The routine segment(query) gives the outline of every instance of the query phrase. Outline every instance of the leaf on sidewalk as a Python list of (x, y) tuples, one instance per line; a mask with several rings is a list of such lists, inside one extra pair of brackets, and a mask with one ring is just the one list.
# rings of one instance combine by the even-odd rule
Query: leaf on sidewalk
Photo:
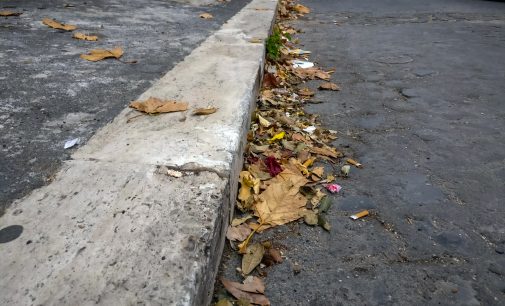
[(294, 7), (294, 10), (299, 13), (303, 14), (307, 14), (310, 13), (310, 9), (309, 8), (305, 6), (300, 4), (296, 4)]
[(337, 85), (337, 84), (329, 82), (324, 82), (320, 84), (318, 88), (322, 90), (326, 90), (339, 91), (341, 90), (340, 86)]
[(248, 237), (252, 230), (247, 224), (243, 223), (237, 226), (229, 226), (227, 230), (226, 237), (228, 240), (233, 241), (243, 241)]
[(109, 58), (113, 58), (118, 59), (123, 55), (123, 51), (121, 47), (117, 47), (110, 50), (104, 49), (97, 49), (91, 50), (86, 54), (82, 54), (79, 56), (83, 59), (94, 62)]
[(302, 96), (314, 96), (315, 93), (313, 91), (306, 87), (303, 88), (299, 90), (298, 89), (298, 94)]
[(217, 110), (218, 109), (214, 107), (210, 107), (208, 108), (198, 108), (193, 111), (192, 115), (200, 116), (203, 115), (209, 115), (215, 113)]
[(78, 28), (75, 25), (65, 24), (59, 22), (53, 19), (48, 18), (44, 18), (42, 21), (42, 23), (52, 28), (67, 31), (72, 31), (76, 29)]
[(209, 13), (203, 13), (199, 15), (200, 18), (205, 19), (212, 19), (213, 17), (213, 15)]
[(265, 250), (262, 244), (258, 243), (255, 243), (247, 247), (245, 254), (243, 255), (242, 262), (242, 272), (246, 275), (250, 273), (260, 264), (262, 259), (265, 252)]
[(92, 35), (87, 35), (83, 33), (79, 32), (75, 32), (72, 37), (79, 40), (93, 41), (97, 41), (98, 40), (98, 36)]
[[(253, 304), (265, 306), (271, 305), (269, 301), (262, 293), (264, 290), (264, 286), (260, 278), (255, 277), (250, 280), (248, 276), (244, 282), (244, 285), (237, 282), (233, 282), (224, 278), (221, 278), (221, 281), (226, 290), (233, 296), (237, 299), (241, 300), (245, 300)], [(256, 293), (260, 289), (262, 289), (260, 293)], [(246, 291), (250, 289), (252, 291)]]
[(176, 112), (184, 111), (188, 109), (188, 103), (183, 102), (179, 102), (171, 100), (163, 100), (151, 97), (145, 101), (135, 101), (130, 104), (130, 107), (149, 114), (163, 113)]
[(19, 12), (16, 12), (8, 10), (1, 10), (0, 12), (0, 16), (4, 17), (15, 16), (19, 16), (23, 13)]

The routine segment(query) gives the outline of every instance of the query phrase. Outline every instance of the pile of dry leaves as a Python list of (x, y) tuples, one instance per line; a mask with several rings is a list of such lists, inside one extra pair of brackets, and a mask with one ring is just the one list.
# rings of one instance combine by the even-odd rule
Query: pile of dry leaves
[[(322, 128), (318, 121), (318, 116), (306, 113), (303, 108), (304, 104), (313, 102), (314, 92), (303, 84), (308, 80), (321, 80), (319, 90), (340, 90), (339, 85), (329, 82), (332, 72), (317, 67), (307, 59), (311, 52), (296, 48), (290, 37), (298, 31), (287, 25), (286, 21), (310, 12), (310, 9), (300, 4), (294, 4), (292, 0), (282, 0), (279, 5), (279, 12), (276, 26), (281, 36), (282, 43), (279, 47), (280, 55), (276, 60), (269, 60), (266, 65), (258, 106), (248, 136), (248, 144), (246, 148), (243, 170), (240, 174), (240, 186), (236, 206), (240, 213), (232, 222), (227, 231), (227, 237), (231, 244), (242, 256), (242, 266), (236, 270), (246, 279), (242, 284), (223, 279), (220, 280), (228, 292), (237, 299), (237, 305), (269, 305), (269, 301), (264, 295), (264, 287), (260, 278), (248, 275), (260, 264), (270, 265), (282, 262), (281, 252), (273, 247), (271, 242), (252, 243), (254, 235), (270, 228), (300, 219), (310, 226), (320, 226), (329, 232), (331, 226), (325, 216), (331, 203), (326, 193), (338, 193), (342, 187), (334, 182), (337, 178), (348, 176), (351, 165), (361, 167), (359, 163), (352, 159), (342, 160), (343, 154), (330, 144), (336, 139), (337, 132)], [(324, 167), (316, 165), (318, 161), (325, 161), (332, 166), (332, 171), (326, 173)], [(216, 305), (233, 305), (228, 299), (222, 299)]]

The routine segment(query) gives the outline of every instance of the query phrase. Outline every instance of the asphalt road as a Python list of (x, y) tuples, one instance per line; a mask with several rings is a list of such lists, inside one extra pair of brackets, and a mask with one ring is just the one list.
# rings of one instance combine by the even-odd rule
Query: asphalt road
[[(49, 182), (63, 160), (68, 159), (75, 148), (65, 150), (63, 146), (66, 140), (79, 137), (82, 145), (99, 128), (111, 120), (130, 102), (134, 100), (154, 82), (192, 51), (202, 41), (245, 5), (249, 0), (236, 0), (212, 5), (190, 6), (186, 2), (198, 3), (203, 1), (122, 0), (102, 1), (8, 1), (0, 2), (0, 8), (24, 13), (18, 17), (0, 17), (0, 214), (12, 201)], [(110, 48), (121, 45), (125, 52), (123, 57), (125, 61), (137, 60), (137, 64), (125, 64), (115, 60), (88, 62), (78, 56), (93, 48)], [(78, 26), (78, 31), (99, 35), (99, 42), (80, 41), (73, 39), (71, 33), (48, 28), (40, 22), (47, 17)], [(202, 19), (198, 16), (204, 12), (212, 13), (214, 19)]]
[[(313, 12), (293, 23), (305, 32), (299, 36), (303, 48), (313, 52), (311, 59), (323, 67), (336, 69), (332, 79), (343, 87), (341, 92), (318, 92), (315, 98), (325, 103), (307, 106), (308, 111), (319, 114), (325, 127), (339, 131), (338, 147), (364, 164), (364, 170), (352, 169), (349, 179), (339, 181), (344, 191), (333, 197), (329, 217), (332, 228), (330, 233), (298, 223), (268, 231), (257, 239), (271, 241), (283, 250), (286, 259), (282, 264), (265, 269), (266, 294), (274, 305), (505, 305), (505, 293), (505, 2), (471, 0), (385, 0), (303, 0)], [(226, 250), (220, 274), (239, 281), (235, 268), (240, 266), (238, 256)], [(375, 215), (353, 222), (348, 216), (362, 209), (371, 209)], [(294, 262), (301, 265), (301, 273), (293, 273)], [(316, 91), (318, 81), (308, 84)]]

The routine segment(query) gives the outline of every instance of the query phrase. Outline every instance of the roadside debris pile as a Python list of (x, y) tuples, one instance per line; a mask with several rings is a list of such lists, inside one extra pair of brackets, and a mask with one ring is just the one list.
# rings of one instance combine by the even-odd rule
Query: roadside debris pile
[[(331, 225), (325, 216), (332, 203), (326, 193), (338, 193), (342, 188), (335, 180), (348, 176), (352, 166), (362, 168), (362, 164), (352, 159), (341, 160), (345, 155), (330, 145), (339, 133), (321, 127), (317, 116), (306, 113), (303, 107), (306, 103), (318, 103), (313, 100), (316, 93), (303, 84), (309, 80), (320, 80), (319, 90), (341, 90), (338, 85), (330, 82), (332, 71), (321, 69), (307, 59), (312, 52), (296, 48), (297, 41), (290, 36), (298, 32), (285, 22), (309, 13), (310, 9), (291, 0), (284, 0), (279, 3), (277, 22), (272, 34), (266, 42), (267, 58), (261, 92), (248, 136), (248, 144), (245, 151), (243, 171), (239, 174), (240, 186), (237, 198), (236, 207), (240, 214), (234, 218), (227, 231), (227, 237), (233, 249), (242, 255), (242, 266), (236, 270), (245, 278), (243, 285), (223, 278), (221, 281), (226, 290), (237, 300), (235, 305), (269, 305), (270, 303), (264, 295), (264, 286), (260, 278), (250, 275), (260, 263), (267, 266), (283, 262), (282, 253), (268, 241), (253, 243), (254, 235), (270, 228), (301, 219), (309, 226), (321, 226), (325, 231), (330, 231)], [(222, 298), (216, 305), (234, 305), (226, 298)], [(319, 162), (331, 165), (331, 171), (327, 171)], [(352, 218), (359, 218), (365, 214), (356, 214)]]

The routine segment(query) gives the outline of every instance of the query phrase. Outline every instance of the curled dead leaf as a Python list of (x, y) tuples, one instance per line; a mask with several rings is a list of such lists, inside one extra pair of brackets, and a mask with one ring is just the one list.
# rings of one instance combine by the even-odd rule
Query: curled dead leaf
[(15, 16), (19, 16), (23, 13), (19, 12), (16, 12), (8, 10), (1, 10), (0, 12), (0, 16), (4, 17)]
[(121, 47), (117, 47), (110, 50), (104, 49), (97, 49), (91, 50), (86, 54), (82, 54), (79, 56), (83, 59), (94, 62), (109, 58), (113, 58), (118, 59), (123, 55), (123, 51)]
[(306, 14), (310, 13), (310, 9), (309, 8), (305, 6), (300, 4), (296, 4), (293, 8), (295, 11), (301, 14)]
[(260, 264), (262, 259), (265, 252), (264, 246), (259, 243), (255, 243), (247, 247), (246, 252), (243, 256), (242, 261), (242, 272), (246, 275), (250, 273)]
[(243, 224), (241, 224), (237, 226), (229, 226), (227, 230), (226, 236), (228, 240), (233, 241), (244, 241), (248, 237), (252, 230), (247, 224), (241, 223)]
[(207, 108), (198, 108), (193, 111), (192, 115), (199, 115), (197, 116), (204, 115), (209, 115), (215, 113), (217, 110), (218, 109), (214, 107), (211, 107)]
[(298, 91), (299, 96), (300, 95), (305, 96), (314, 96), (315, 93), (313, 91), (306, 87), (303, 88)]
[(328, 90), (337, 91), (341, 90), (340, 86), (337, 85), (337, 84), (329, 82), (324, 82), (320, 84), (318, 88), (322, 90)]
[(203, 13), (199, 15), (200, 18), (205, 19), (212, 19), (213, 17), (213, 15), (209, 13)]
[(75, 25), (65, 24), (59, 22), (53, 19), (48, 18), (44, 18), (42, 21), (42, 23), (52, 28), (67, 31), (72, 31), (76, 29), (78, 28)]
[(184, 111), (188, 109), (188, 103), (183, 102), (179, 102), (171, 100), (163, 100), (151, 97), (145, 101), (136, 101), (131, 103), (130, 107), (149, 114), (163, 113), (176, 112)]
[(254, 277), (250, 280), (248, 276), (242, 285), (237, 282), (233, 282), (227, 279), (221, 278), (221, 281), (226, 290), (233, 296), (237, 299), (241, 300), (245, 300), (253, 304), (265, 306), (271, 305), (266, 296), (262, 294), (264, 291), (264, 287), (263, 283), (260, 278)]
[(72, 37), (76, 39), (90, 41), (96, 41), (98, 40), (98, 36), (92, 35), (87, 35), (83, 33), (77, 32), (75, 33), (74, 33)]

